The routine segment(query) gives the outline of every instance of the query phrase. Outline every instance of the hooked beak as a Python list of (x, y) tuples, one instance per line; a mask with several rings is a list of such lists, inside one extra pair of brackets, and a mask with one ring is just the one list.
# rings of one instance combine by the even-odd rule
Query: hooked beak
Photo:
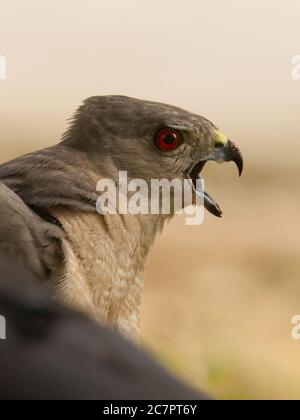
[(225, 145), (223, 150), (222, 152), (224, 155), (224, 161), (227, 162), (231, 162), (231, 161), (235, 163), (237, 167), (239, 172), (239, 176), (241, 176), (243, 172), (243, 166), (244, 168), (243, 159), (240, 149), (231, 141), (229, 139), (226, 145)]
[(209, 158), (205, 160), (199, 161), (192, 169), (189, 175), (193, 183), (196, 196), (200, 197), (205, 207), (209, 212), (217, 217), (222, 217), (222, 211), (220, 207), (216, 201), (203, 189), (203, 180), (201, 176), (201, 173), (205, 165), (209, 160), (213, 160), (220, 163), (225, 162), (234, 162), (238, 168), (239, 176), (241, 176), (243, 171), (243, 158), (241, 153), (237, 146), (220, 132), (217, 131), (215, 143), (215, 151), (213, 155)]

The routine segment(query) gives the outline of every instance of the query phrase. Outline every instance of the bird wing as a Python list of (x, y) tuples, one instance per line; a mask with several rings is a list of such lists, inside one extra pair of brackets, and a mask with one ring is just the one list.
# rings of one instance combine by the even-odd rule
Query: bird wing
[(64, 237), (64, 230), (59, 226), (43, 219), (26, 205), (22, 199), (4, 184), (0, 181), (0, 251), (4, 251), (9, 252), (15, 262), (21, 263), (31, 272), (43, 279), (47, 279), (51, 271), (60, 264), (61, 260), (60, 240)]
[(96, 175), (85, 153), (68, 146), (60, 144), (55, 146), (23, 156), (9, 162), (4, 163), (0, 165), (0, 179), (4, 184), (18, 195), (28, 206), (45, 210), (57, 206), (63, 206), (75, 210), (94, 212), (96, 211), (96, 202), (97, 198), (96, 191)]

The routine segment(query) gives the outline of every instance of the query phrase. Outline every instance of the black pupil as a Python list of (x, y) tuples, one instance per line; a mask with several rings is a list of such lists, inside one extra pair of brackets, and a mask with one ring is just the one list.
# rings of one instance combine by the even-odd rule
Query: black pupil
[(171, 134), (167, 134), (164, 139), (164, 141), (166, 144), (170, 145), (174, 142), (174, 138), (173, 134), (169, 133)]

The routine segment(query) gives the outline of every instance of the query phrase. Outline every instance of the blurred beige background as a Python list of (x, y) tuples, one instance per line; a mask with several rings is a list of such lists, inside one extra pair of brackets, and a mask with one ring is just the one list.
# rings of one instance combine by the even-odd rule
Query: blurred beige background
[(300, 4), (297, 0), (53, 0), (0, 0), (0, 51), (7, 59), (7, 80), (0, 80), (0, 111), (1, 161), (56, 143), (66, 127), (66, 120), (83, 99), (91, 95), (120, 94), (175, 104), (203, 115), (212, 120), (242, 148), (246, 163), (245, 174), (241, 180), (237, 180), (235, 168), (210, 164), (205, 173), (209, 191), (218, 199), (224, 211), (224, 218), (220, 221), (207, 214), (204, 226), (186, 227), (179, 216), (171, 223), (156, 244), (150, 259), (144, 298), (142, 332), (145, 346), (155, 353), (167, 366), (187, 380), (221, 398), (300, 398), (300, 342), (291, 340), (291, 317), (300, 313), (299, 209), (300, 141), (300, 83), (291, 78), (291, 58), (300, 53)]

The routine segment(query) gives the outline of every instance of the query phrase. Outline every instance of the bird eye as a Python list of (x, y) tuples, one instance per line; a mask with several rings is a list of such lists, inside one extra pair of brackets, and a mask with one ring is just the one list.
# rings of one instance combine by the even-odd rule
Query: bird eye
[(166, 128), (161, 130), (156, 134), (155, 142), (157, 147), (162, 151), (167, 152), (175, 150), (181, 143), (182, 141), (182, 137), (180, 133), (174, 129), (170, 128)]

